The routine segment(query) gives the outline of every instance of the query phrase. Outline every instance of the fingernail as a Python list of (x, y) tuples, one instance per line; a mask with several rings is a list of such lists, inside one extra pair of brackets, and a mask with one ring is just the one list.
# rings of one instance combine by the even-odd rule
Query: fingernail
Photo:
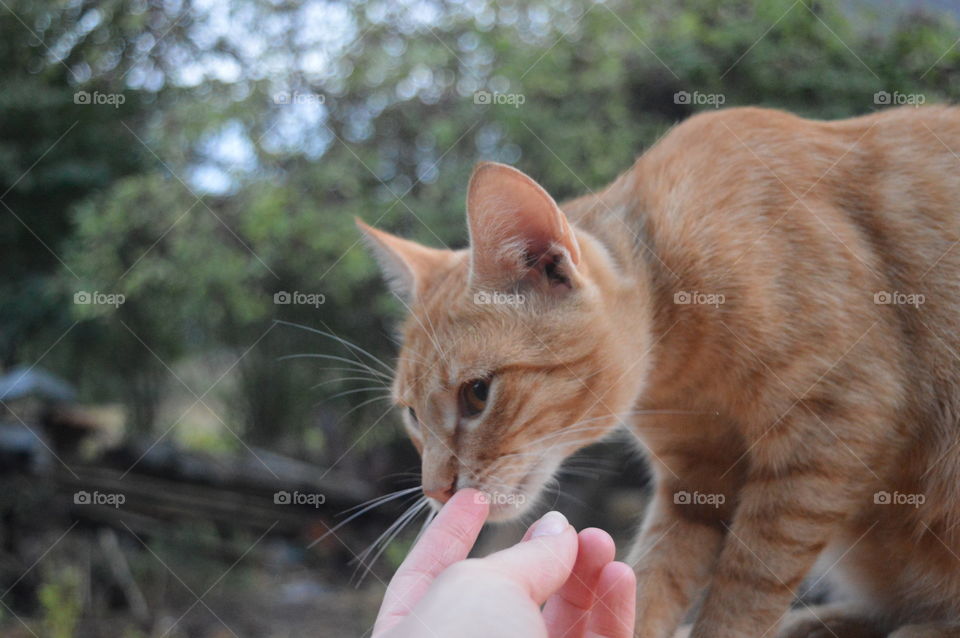
[(564, 515), (557, 511), (550, 511), (534, 524), (531, 534), (531, 538), (556, 535), (562, 533), (568, 526), (568, 522)]

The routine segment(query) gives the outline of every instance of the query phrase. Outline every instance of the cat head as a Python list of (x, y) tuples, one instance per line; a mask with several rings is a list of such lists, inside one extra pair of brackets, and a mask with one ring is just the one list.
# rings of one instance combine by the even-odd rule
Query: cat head
[(550, 195), (525, 173), (499, 163), (482, 163), (475, 170), (468, 187), (467, 212), (470, 248), (455, 251), (426, 247), (357, 222), (391, 286), (409, 313), (402, 329), (402, 345), (392, 389), (393, 399), (402, 410), (406, 430), (421, 456), (423, 491), (437, 506), (459, 489), (472, 486), (490, 497), (492, 520), (516, 517), (533, 504), (568, 455), (608, 434), (620, 423), (617, 415), (631, 409), (642, 385), (646, 367), (634, 354), (644, 341), (643, 316), (624, 317), (628, 284), (600, 243), (586, 233), (575, 229)]

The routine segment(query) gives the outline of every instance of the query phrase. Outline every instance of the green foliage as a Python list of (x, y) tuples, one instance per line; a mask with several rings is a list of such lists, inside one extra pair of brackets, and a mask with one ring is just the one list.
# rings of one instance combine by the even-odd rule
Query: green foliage
[[(0, 21), (8, 53), (20, 62), (0, 108), (0, 182), (10, 184), (75, 120), (80, 124), (3, 199), (15, 210), (38, 212), (26, 220), (70, 268), (62, 267), (17, 221), (0, 209), (0, 235), (13, 276), (0, 285), (4, 303), (4, 363), (41, 354), (67, 325), (80, 321), (47, 360), (81, 376), (86, 396), (127, 400), (137, 428), (152, 428), (164, 391), (180, 386), (169, 370), (191, 359), (223, 356), (240, 362), (217, 393), (240, 430), (256, 442), (303, 441), (303, 430), (319, 422), (324, 431), (308, 440), (335, 445), (338, 430), (357, 431), (334, 418), (372, 396), (357, 392), (315, 409), (316, 400), (354, 386), (340, 382), (312, 388), (345, 373), (323, 370), (330, 362), (276, 360), (293, 352), (352, 356), (335, 342), (272, 321), (282, 319), (337, 333), (387, 361), (395, 347), (387, 337), (399, 306), (381, 283), (373, 262), (358, 245), (353, 216), (433, 245), (464, 245), (463, 192), (473, 164), (481, 158), (512, 162), (539, 179), (560, 199), (604, 186), (677, 122), (710, 104), (676, 103), (677, 92), (722, 96), (723, 106), (760, 104), (827, 119), (875, 111), (875, 92), (922, 94), (928, 103), (955, 100), (960, 93), (960, 56), (953, 19), (916, 12), (882, 19), (850, 5), (842, 11), (822, 3), (691, 1), (674, 4), (549, 0), (537, 3), (435, 3), (428, 18), (401, 3), (372, 0), (342, 7), (346, 27), (313, 33), (299, 4), (249, 0), (230, 13), (239, 36), (206, 37), (204, 13), (187, 4), (173, 12), (160, 3), (107, 3), (97, 27), (55, 64), (39, 50), (23, 53), (32, 36), (17, 25)], [(43, 9), (16, 6), (50, 34), (70, 33), (81, 19), (74, 5), (54, 3)], [(129, 98), (123, 111), (72, 108), (73, 90), (120, 85)], [(70, 304), (78, 289), (123, 293), (126, 302), (118, 308)], [(273, 304), (278, 290), (323, 294), (326, 302), (316, 307)], [(477, 90), (522, 97), (521, 105), (475, 103)], [(198, 170), (215, 169), (228, 186), (205, 194)], [(217, 158), (217, 141), (233, 135), (247, 153)], [(376, 402), (352, 414), (350, 422), (371, 423), (386, 406)], [(272, 30), (253, 53), (238, 42), (268, 23)], [(200, 81), (184, 79), (181, 71), (195, 60), (205, 61), (208, 72)], [(156, 47), (143, 46), (146, 33), (170, 29)], [(311, 98), (292, 105), (275, 99), (279, 92)], [(360, 450), (383, 445), (381, 434), (361, 439)], [(320, 69), (299, 63), (313, 54), (328, 60)], [(214, 73), (214, 62), (240, 69), (235, 73)]]
[(77, 569), (73, 567), (66, 567), (58, 571), (56, 578), (44, 583), (39, 591), (39, 598), (43, 611), (44, 635), (54, 638), (73, 638), (82, 611), (81, 578)]
[[(75, 28), (75, 9), (62, 3), (10, 2), (0, 20), (0, 78), (5, 89), (0, 94), (0, 268), (6, 273), (0, 282), (0, 296), (6, 310), (0, 314), (0, 366), (5, 367), (37, 356), (68, 327), (63, 298), (51, 293), (47, 285), (49, 278), (69, 273), (69, 267), (59, 261), (59, 244), (71, 234), (70, 207), (91, 193), (110, 185), (116, 178), (136, 172), (142, 165), (139, 150), (123, 142), (122, 118), (136, 119), (142, 111), (139, 93), (128, 90), (125, 103), (120, 108), (75, 104), (76, 74), (67, 65), (50, 63), (48, 50), (38, 44), (33, 35), (63, 42)], [(79, 42), (73, 49), (105, 52), (111, 41)], [(101, 78), (84, 86), (88, 91), (110, 91), (109, 83)], [(96, 29), (87, 36), (107, 35)]]

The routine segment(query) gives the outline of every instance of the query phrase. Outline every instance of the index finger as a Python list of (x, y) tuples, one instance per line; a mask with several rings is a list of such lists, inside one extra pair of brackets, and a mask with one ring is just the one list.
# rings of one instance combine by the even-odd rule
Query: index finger
[(465, 559), (472, 548), (488, 514), (488, 506), (479, 491), (467, 488), (458, 491), (442, 509), (396, 572), (387, 589), (373, 632), (374, 637), (381, 635), (401, 621), (424, 594), (439, 574), (452, 564)]

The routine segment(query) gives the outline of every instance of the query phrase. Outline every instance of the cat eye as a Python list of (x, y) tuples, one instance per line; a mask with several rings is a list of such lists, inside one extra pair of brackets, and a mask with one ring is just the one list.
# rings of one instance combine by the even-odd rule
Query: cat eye
[(412, 407), (408, 407), (408, 413), (411, 420), (414, 424), (419, 424), (418, 419), (415, 411)]
[(481, 413), (485, 408), (489, 392), (489, 381), (485, 379), (475, 379), (462, 384), (460, 391), (460, 410), (463, 417), (472, 417)]

